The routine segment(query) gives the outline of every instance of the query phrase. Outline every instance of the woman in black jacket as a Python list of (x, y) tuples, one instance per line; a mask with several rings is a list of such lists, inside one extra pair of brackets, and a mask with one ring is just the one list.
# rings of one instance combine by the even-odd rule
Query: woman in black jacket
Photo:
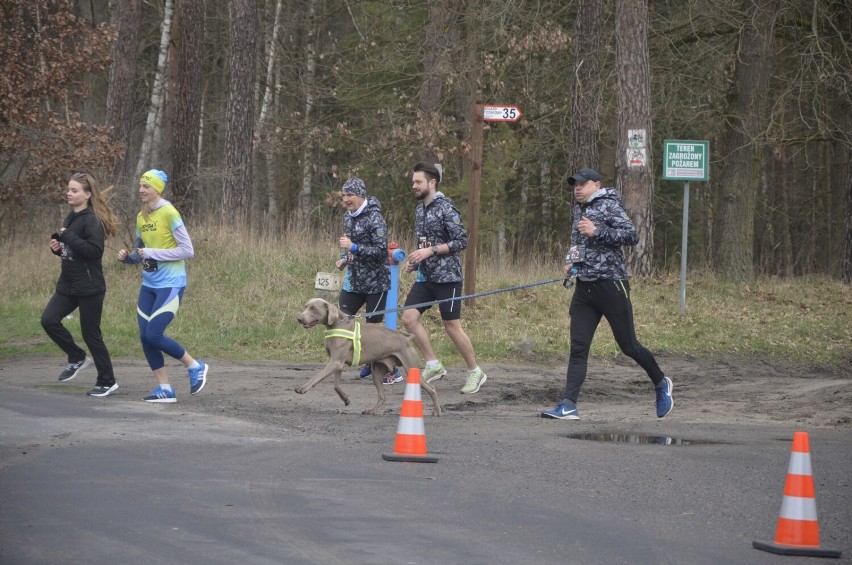
[(75, 173), (69, 181), (66, 196), (72, 211), (65, 219), (61, 229), (51, 235), (50, 248), (61, 260), (61, 273), (53, 296), (42, 313), (41, 325), (53, 341), (67, 354), (68, 364), (59, 376), (59, 381), (68, 381), (77, 376), (90, 363), (85, 351), (76, 344), (71, 334), (62, 324), (63, 319), (78, 308), (82, 335), (97, 368), (96, 386), (87, 394), (103, 398), (118, 389), (109, 353), (102, 336), (100, 326), (106, 287), (102, 266), (106, 235), (114, 236), (117, 232), (116, 217), (106, 202), (95, 178), (87, 173)]

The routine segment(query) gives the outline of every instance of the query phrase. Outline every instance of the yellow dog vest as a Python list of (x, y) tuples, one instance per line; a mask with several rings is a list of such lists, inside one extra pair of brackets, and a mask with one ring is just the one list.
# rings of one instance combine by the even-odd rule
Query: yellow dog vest
[(353, 331), (337, 328), (325, 331), (324, 339), (334, 338), (337, 337), (353, 340), (353, 358), (350, 366), (355, 366), (359, 365), (361, 353), (361, 341), (360, 322), (356, 322)]

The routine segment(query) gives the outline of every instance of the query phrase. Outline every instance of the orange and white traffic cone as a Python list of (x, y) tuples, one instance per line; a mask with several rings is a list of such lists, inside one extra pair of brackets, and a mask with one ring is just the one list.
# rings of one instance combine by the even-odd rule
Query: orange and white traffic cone
[(820, 547), (814, 483), (812, 473), (808, 436), (806, 432), (795, 432), (778, 523), (774, 542), (762, 541), (753, 541), (754, 548), (782, 555), (829, 557), (839, 558), (842, 551)]
[(383, 459), (389, 461), (418, 462), (437, 463), (437, 457), (427, 455), (425, 430), (423, 416), (423, 406), (421, 396), (420, 372), (419, 368), (410, 368), (408, 372), (405, 391), (395, 441), (394, 454), (382, 454)]

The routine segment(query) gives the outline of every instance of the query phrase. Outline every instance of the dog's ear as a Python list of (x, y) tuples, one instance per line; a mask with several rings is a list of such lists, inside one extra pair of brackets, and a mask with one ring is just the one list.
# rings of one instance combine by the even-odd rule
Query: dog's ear
[(335, 305), (327, 302), (327, 321), (328, 325), (334, 325), (338, 323), (346, 320), (347, 316), (340, 311)]

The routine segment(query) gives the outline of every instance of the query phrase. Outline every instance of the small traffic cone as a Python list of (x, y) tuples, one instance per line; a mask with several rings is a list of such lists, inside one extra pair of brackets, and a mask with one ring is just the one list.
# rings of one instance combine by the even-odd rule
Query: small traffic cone
[(760, 541), (753, 541), (754, 548), (782, 555), (810, 556), (839, 558), (842, 551), (820, 547), (814, 485), (811, 466), (808, 436), (806, 432), (795, 432), (778, 523), (774, 542)]
[(419, 368), (410, 368), (408, 371), (406, 385), (395, 442), (393, 454), (382, 454), (382, 458), (387, 461), (418, 462), (437, 463), (437, 457), (427, 455), (426, 442), (421, 394), (420, 373)]

